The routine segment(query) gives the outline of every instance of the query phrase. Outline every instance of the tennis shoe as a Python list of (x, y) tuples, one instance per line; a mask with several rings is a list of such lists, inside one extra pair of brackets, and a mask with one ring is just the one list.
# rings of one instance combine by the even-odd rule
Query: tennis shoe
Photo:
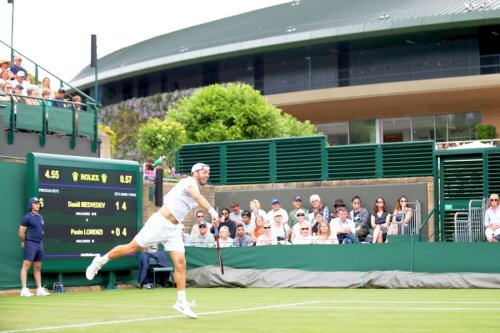
[(50, 296), (50, 293), (48, 292), (43, 288), (38, 288), (36, 292), (36, 296)]
[(197, 318), (197, 314), (196, 314), (191, 310), (189, 302), (182, 302), (178, 300), (177, 301), (173, 307), (176, 310), (180, 312), (186, 316), (192, 318), (192, 319), (196, 319)]
[(22, 288), (20, 295), (22, 297), (32, 297), (33, 295), (28, 288)]
[(98, 254), (93, 260), (91, 264), (87, 267), (86, 272), (86, 278), (91, 281), (102, 267), (103, 265), (101, 262), (101, 258)]

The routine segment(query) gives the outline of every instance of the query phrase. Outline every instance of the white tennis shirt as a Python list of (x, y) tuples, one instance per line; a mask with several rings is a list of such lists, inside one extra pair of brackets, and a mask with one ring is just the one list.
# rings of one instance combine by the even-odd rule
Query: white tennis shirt
[(187, 214), (190, 210), (199, 204), (192, 198), (188, 191), (188, 187), (194, 187), (196, 192), (200, 193), (198, 184), (194, 178), (190, 176), (179, 181), (164, 197), (163, 204), (171, 213), (175, 217), (178, 222), (182, 222)]

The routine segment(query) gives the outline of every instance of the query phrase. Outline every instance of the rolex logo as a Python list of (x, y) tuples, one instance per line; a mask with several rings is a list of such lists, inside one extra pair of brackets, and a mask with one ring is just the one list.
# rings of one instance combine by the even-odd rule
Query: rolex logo
[(107, 181), (107, 174), (103, 173), (101, 176), (102, 182), (105, 184)]
[(78, 171), (77, 173), (76, 171), (72, 173), (72, 177), (74, 182), (77, 182), (78, 180), (78, 174), (79, 176)]

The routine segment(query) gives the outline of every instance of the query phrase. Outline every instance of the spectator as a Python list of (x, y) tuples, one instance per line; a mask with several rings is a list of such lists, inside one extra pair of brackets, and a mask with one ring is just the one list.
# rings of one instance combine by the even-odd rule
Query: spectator
[(23, 92), (24, 88), (22, 85), (18, 84), (14, 87), (14, 94), (18, 96), (14, 96), (14, 101), (19, 102), (25, 103), (24, 102), (23, 94), (24, 95), (25, 95)]
[(27, 89), (29, 87), (29, 83), (28, 82), (24, 80), (25, 76), (25, 74), (23, 71), (18, 71), (16, 76), (15, 74), (15, 78), (12, 82), (13, 85), (16, 89), (18, 85), (21, 85), (23, 88), (23, 94), (26, 95)]
[(313, 242), (313, 238), (311, 235), (311, 230), (310, 226), (307, 222), (303, 221), (299, 222), (295, 225), (299, 225), (300, 233), (298, 236), (293, 239), (292, 243), (295, 245), (301, 245), (312, 244)]
[(257, 199), (253, 199), (255, 200), (250, 201), (249, 208), (250, 206), (251, 214), (251, 222), (254, 223), (255, 223), (255, 217), (259, 215), (263, 217), (266, 222), (267, 220), (267, 215), (265, 211), (261, 209), (261, 207), (260, 203)]
[(57, 92), (57, 94), (52, 104), (53, 107), (64, 108), (66, 108), (66, 105), (64, 97), (65, 97), (65, 90), (62, 88), (60, 88)]
[[(302, 205), (302, 200), (300, 196), (296, 196), (294, 199), (292, 204), (294, 208), (293, 210), (289, 212), (288, 219), (288, 223), (291, 229), (293, 229), (293, 226), (297, 223), (297, 219), (296, 215), (298, 210), (301, 209), (303, 210)], [(308, 219), (307, 215), (305, 218), (306, 222)]]
[(251, 220), (251, 213), (248, 211), (242, 211), (241, 216), (242, 214), (242, 224), (245, 230), (245, 234), (251, 237), (252, 234), (254, 229), (255, 229), (255, 222), (254, 224)]
[(252, 233), (252, 238), (254, 242), (255, 243), (258, 237), (264, 233), (263, 224), (264, 226), (265, 218), (258, 214), (255, 220), (255, 225), (254, 229)]
[(10, 76), (10, 72), (7, 70), (2, 70), (0, 74), (0, 83), (4, 83), (11, 82)]
[(251, 246), (253, 243), (253, 239), (245, 233), (245, 230), (242, 224), (239, 224), (236, 228), (236, 235), (234, 238), (233, 245), (234, 247)]
[(488, 242), (498, 242), (500, 239), (500, 218), (499, 199), (499, 195), (494, 193), (490, 195), (489, 202), (489, 207), (486, 211), (484, 220), (485, 228), (485, 234)]
[(146, 163), (144, 169), (143, 179), (149, 181), (155, 181), (155, 173), (153, 165), (151, 164)]
[(230, 237), (229, 228), (226, 226), (222, 226), (219, 230), (219, 244), (221, 248), (228, 247), (232, 247), (233, 245), (233, 238)]
[[(230, 213), (228, 209), (224, 207), (221, 211), (221, 214), (219, 226), (219, 231), (222, 226), (224, 226), (228, 227), (229, 232), (229, 236), (233, 239), (236, 233), (236, 223), (229, 218)], [(211, 233), (215, 233), (214, 227), (211, 227), (210, 230)]]
[(312, 224), (314, 218), (316, 214), (316, 212), (321, 211), (323, 212), (323, 220), (328, 221), (330, 213), (329, 212), (329, 208), (321, 203), (321, 198), (316, 194), (312, 194), (310, 198), (310, 202), (312, 206), (308, 211), (308, 214), (309, 220)]
[(30, 98), (24, 98), (24, 103), (28, 104), (29, 105), (39, 105), (39, 99), (38, 90), (36, 86), (30, 86), (27, 91), (27, 96)]
[(408, 200), (406, 196), (402, 195), (402, 196), (398, 198), (393, 214), (392, 218), (392, 222), (390, 230), (389, 229), (390, 234), (409, 234), (409, 223), (413, 215), (412, 210), (408, 203)]
[[(301, 208), (297, 210), (295, 219), (297, 220), (297, 221), (291, 229), (291, 238), (292, 244), (296, 237), (300, 237), (302, 233), (301, 232), (301, 225), (306, 222), (308, 227), (311, 228), (311, 225), (307, 222), (305, 220), (305, 211)], [(311, 229), (309, 233), (310, 235), (311, 233)]]
[(212, 227), (212, 224), (205, 221), (205, 216), (203, 211), (198, 209), (195, 213), (195, 222), (191, 228), (191, 230), (190, 235), (193, 240), (194, 238), (194, 237), (200, 233), (199, 227), (203, 222), (208, 229), (209, 231)]
[(14, 58), (14, 65), (11, 66), (10, 71), (15, 75), (17, 75), (19, 71), (22, 71), (24, 75), (25, 74), (23, 79), (26, 80), (27, 80), (26, 76), (28, 72), (27, 71), (27, 70), (22, 67), (22, 62), (23, 60), (21, 56), (17, 55)]
[(184, 246), (192, 246), (192, 240), (190, 236), (190, 235), (185, 232), (185, 227), (183, 223), (180, 223), (182, 239), (183, 239)]
[(256, 242), (256, 246), (260, 246), (275, 245), (277, 244), (277, 239), (272, 230), (271, 225), (267, 220), (263, 225), (264, 233), (257, 238)]
[(73, 104), (76, 111), (81, 111), (82, 107), (82, 100), (80, 96), (78, 95), (74, 95), (72, 99)]
[(320, 221), (322, 222), (319, 222), (318, 232), (315, 238), (315, 244), (337, 244), (339, 243), (336, 235), (333, 233), (331, 231), (329, 223), (325, 221)]
[(215, 239), (213, 235), (209, 232), (208, 231), (208, 226), (206, 222), (202, 222), (200, 223), (199, 224), (199, 232), (195, 235), (192, 238), (192, 243), (194, 247), (214, 247), (215, 245)]
[(11, 83), (5, 83), (3, 89), (3, 93), (6, 95), (0, 95), (0, 100), (7, 101), (11, 101), (11, 97), (8, 95), (12, 95), (13, 91), (13, 88)]
[(338, 217), (334, 218), (330, 223), (330, 227), (332, 231), (332, 233), (336, 234), (339, 244), (345, 244), (360, 243), (359, 239), (355, 236), (355, 225), (353, 221), (347, 218), (348, 216), (348, 210), (344, 207), (340, 207), (337, 211)]
[(339, 213), (339, 209), (342, 208), (346, 208), (346, 204), (344, 203), (343, 199), (336, 199), (334, 205), (334, 209), (330, 214), (330, 221), (335, 218), (338, 217)]
[(236, 224), (237, 225), (242, 223), (242, 217), (241, 212), (240, 205), (238, 202), (234, 201), (230, 204), (231, 209), (231, 213), (229, 214), (229, 218), (235, 222)]
[(52, 89), (51, 86), (50, 78), (46, 77), (44, 77), (41, 83), (40, 87), (42, 91), (46, 89), (49, 91), (49, 98), (53, 98), (55, 97)]
[(9, 71), (10, 73), (11, 63), (9, 60), (1, 59), (0, 59), (0, 70), (3, 71)]
[(272, 208), (267, 214), (267, 220), (272, 222), (275, 215), (275, 213), (279, 211), (281, 214), (283, 223), (288, 223), (288, 214), (280, 205), (280, 200), (276, 198), (271, 201)]
[(360, 241), (364, 241), (369, 232), (368, 226), (370, 215), (367, 209), (361, 206), (361, 198), (356, 195), (351, 199), (352, 207), (353, 209), (349, 213), (349, 218), (354, 222), (355, 226), (355, 232), (356, 236)]
[(287, 244), (289, 239), (290, 239), (290, 229), (288, 223), (283, 222), (283, 213), (280, 211), (282, 210), (278, 210), (274, 212), (273, 222), (271, 225), (273, 233), (276, 236), (278, 243), (283, 245)]
[(374, 211), (371, 217), (371, 226), (373, 231), (372, 240), (373, 243), (384, 243), (384, 238), (387, 234), (387, 227), (389, 223), (390, 219), (390, 215), (387, 211), (386, 204), (384, 198), (378, 197), (375, 202)]
[(51, 107), (52, 105), (52, 101), (48, 100), (50, 99), (50, 91), (46, 89), (45, 88), (42, 92), (42, 99), (39, 100), (39, 104), (41, 105), (45, 104), (46, 106)]
[(313, 222), (311, 224), (311, 231), (313, 235), (316, 235), (318, 233), (319, 229), (319, 224), (322, 222), (327, 222), (325, 221), (324, 220), (324, 213), (321, 211), (317, 211), (319, 212), (316, 212), (313, 218)]

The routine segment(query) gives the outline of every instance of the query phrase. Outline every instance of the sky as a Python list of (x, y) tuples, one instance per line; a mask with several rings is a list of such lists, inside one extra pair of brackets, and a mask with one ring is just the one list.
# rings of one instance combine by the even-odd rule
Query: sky
[[(14, 48), (31, 60), (44, 67), (53, 74), (68, 82), (86, 66), (90, 65), (90, 46), (91, 34), (97, 34), (97, 53), (100, 58), (112, 52), (144, 40), (188, 27), (254, 10), (288, 2), (292, 0), (145, 0), (137, 1), (119, 0), (14, 0), (14, 31), (13, 42)], [(10, 46), (8, 47), (0, 43), (0, 59), (10, 59), (12, 5), (6, 0), (0, 0), (0, 40)], [(26, 58), (22, 64), (30, 73), (34, 73), (34, 66)], [(46, 74), (41, 71), (38, 76), (42, 77)]]

